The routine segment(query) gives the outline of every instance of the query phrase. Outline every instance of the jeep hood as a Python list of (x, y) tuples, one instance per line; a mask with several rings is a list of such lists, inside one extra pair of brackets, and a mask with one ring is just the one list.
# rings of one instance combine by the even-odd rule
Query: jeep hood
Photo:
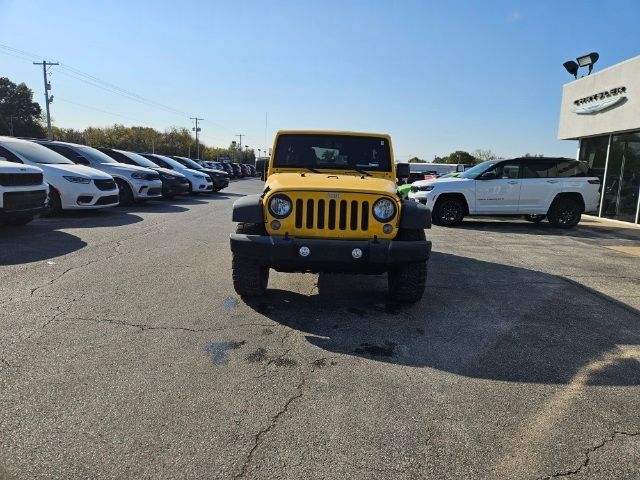
[(419, 187), (424, 186), (438, 184), (453, 184), (465, 181), (471, 180), (466, 178), (452, 177), (448, 177), (446, 178), (442, 178), (427, 180), (422, 180), (414, 182), (411, 185)]
[(396, 192), (396, 187), (395, 182), (387, 179), (370, 176), (349, 175), (329, 173), (295, 172), (297, 173), (278, 173), (270, 175), (266, 180), (265, 189), (267, 188), (271, 191), (338, 191), (358, 193), (383, 193), (395, 196)]

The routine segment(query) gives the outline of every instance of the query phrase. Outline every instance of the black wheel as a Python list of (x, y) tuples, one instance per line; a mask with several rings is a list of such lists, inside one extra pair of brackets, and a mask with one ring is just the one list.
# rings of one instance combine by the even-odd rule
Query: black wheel
[(11, 226), (20, 226), (25, 225), (29, 223), (33, 220), (33, 216), (24, 216), (20, 217), (15, 217), (3, 219), (1, 223)]
[(545, 219), (547, 215), (536, 214), (532, 214), (530, 215), (524, 215), (524, 219), (530, 222), (534, 223), (538, 223)]
[(571, 228), (578, 224), (581, 218), (582, 210), (581, 205), (575, 200), (571, 198), (560, 198), (555, 200), (554, 200), (548, 212), (547, 217), (551, 225), (558, 228)]
[(56, 216), (61, 214), (62, 210), (61, 199), (59, 193), (52, 187), (50, 187), (49, 194), (49, 209), (48, 216)]
[(189, 189), (189, 193), (192, 194), (197, 193), (195, 192), (194, 192), (192, 183), (189, 181), (188, 180)]
[(175, 196), (175, 194), (172, 194), (164, 193), (162, 194), (163, 198), (168, 199), (173, 199)]
[(116, 177), (115, 181), (118, 187), (119, 193), (119, 206), (131, 206), (134, 202), (134, 198), (133, 193), (130, 187), (127, 182), (121, 179), (117, 178)]
[[(263, 295), (267, 288), (269, 276), (269, 267), (260, 264), (253, 260), (234, 253), (232, 257), (232, 274), (234, 289), (241, 297), (254, 297)], [(236, 229), (236, 233), (251, 235), (266, 235), (264, 224), (248, 223), (239, 223)]]
[[(419, 301), (422, 297), (425, 289), (427, 274), (427, 261), (422, 262), (405, 264), (396, 266), (390, 269), (388, 273), (388, 281), (389, 295), (391, 300), (399, 303), (414, 303)], [(417, 241), (426, 239), (424, 230), (401, 230), (394, 241)]]
[(454, 197), (445, 197), (438, 200), (434, 206), (433, 217), (434, 222), (438, 225), (453, 226), (460, 224), (464, 218), (465, 212), (465, 204), (461, 199)]
[[(248, 297), (263, 295), (267, 287), (269, 275), (269, 268), (259, 264), (254, 260), (242, 257), (233, 253), (232, 264), (233, 280), (234, 288), (239, 295)], [(236, 229), (236, 233), (250, 235), (266, 235), (266, 231), (264, 224), (248, 223), (239, 223)]]

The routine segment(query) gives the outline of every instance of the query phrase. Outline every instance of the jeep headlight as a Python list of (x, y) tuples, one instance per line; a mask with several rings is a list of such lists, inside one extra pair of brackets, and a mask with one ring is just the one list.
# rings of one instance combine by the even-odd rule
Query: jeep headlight
[(290, 198), (283, 194), (277, 194), (272, 196), (268, 204), (270, 213), (277, 218), (284, 218), (288, 216), (291, 212), (292, 208), (292, 204)]
[(392, 219), (395, 215), (396, 211), (396, 207), (393, 201), (389, 199), (385, 198), (381, 198), (374, 203), (373, 208), (373, 214), (376, 219), (381, 222), (386, 222)]

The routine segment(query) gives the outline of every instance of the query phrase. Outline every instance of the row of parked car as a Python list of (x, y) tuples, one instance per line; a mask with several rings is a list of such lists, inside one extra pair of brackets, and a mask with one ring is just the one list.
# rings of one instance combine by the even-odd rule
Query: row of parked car
[(177, 195), (218, 192), (229, 185), (229, 179), (255, 175), (255, 170), (243, 165), (198, 161), (178, 156), (167, 156), (151, 153), (137, 153), (109, 148), (96, 148), (70, 143), (32, 139), (23, 139), (0, 136), (0, 222), (5, 224), (20, 225), (30, 222), (35, 216), (47, 212), (57, 214), (64, 210), (92, 209), (131, 204), (138, 201), (163, 197), (171, 198)]

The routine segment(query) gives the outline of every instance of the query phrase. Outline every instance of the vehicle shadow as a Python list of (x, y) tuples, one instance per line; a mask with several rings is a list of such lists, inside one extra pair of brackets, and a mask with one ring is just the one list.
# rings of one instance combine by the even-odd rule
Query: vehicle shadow
[(42, 217), (34, 221), (34, 225), (41, 225), (50, 230), (68, 228), (89, 228), (112, 227), (131, 225), (143, 221), (142, 217), (128, 212), (120, 207), (114, 207), (106, 209), (79, 211), (67, 211), (52, 217)]
[(18, 265), (40, 261), (68, 254), (83, 248), (88, 244), (76, 236), (65, 232), (54, 230), (38, 222), (20, 227), (0, 227), (0, 266)]
[(601, 238), (602, 235), (614, 235), (619, 238), (623, 239), (636, 240), (640, 239), (640, 229), (628, 228), (609, 225), (604, 226), (595, 224), (587, 220), (584, 220), (574, 228), (566, 229), (555, 228), (546, 221), (539, 223), (533, 223), (522, 220), (515, 219), (495, 219), (491, 220), (482, 218), (483, 219), (471, 219), (465, 220), (461, 225), (451, 228), (468, 230), (487, 231), (502, 233), (534, 235), (551, 235), (593, 239)]
[(472, 378), (517, 382), (567, 384), (586, 369), (589, 373), (587, 385), (640, 385), (640, 312), (560, 277), (531, 270), (452, 255), (434, 252), (429, 267), (429, 280), (423, 301), (408, 308), (386, 303), (386, 276), (358, 276), (322, 275), (318, 277), (319, 294), (309, 296), (282, 290), (270, 290), (261, 301), (249, 304), (259, 313), (281, 324), (301, 331), (310, 343), (328, 352), (358, 356), (373, 360), (416, 367), (428, 367)]

